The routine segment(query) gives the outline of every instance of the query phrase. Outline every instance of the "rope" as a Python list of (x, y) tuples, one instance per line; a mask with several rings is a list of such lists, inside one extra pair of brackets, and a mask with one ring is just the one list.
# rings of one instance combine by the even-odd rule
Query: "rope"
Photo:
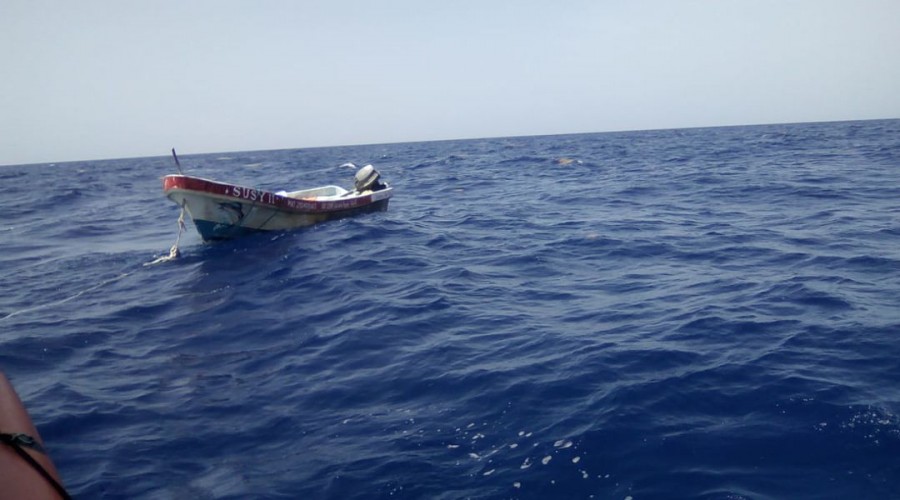
[(260, 230), (264, 227), (276, 214), (277, 216), (277, 210), (272, 210), (272, 214), (256, 229)]
[(33, 438), (24, 434), (14, 434), (0, 433), (0, 443), (7, 444), (24, 460), (49, 483), (60, 496), (63, 500), (71, 500), (71, 496), (66, 491), (62, 485), (39, 463), (25, 451), (23, 447), (29, 447), (35, 450), (43, 453), (43, 447)]
[(179, 229), (175, 242), (170, 249), (168, 255), (162, 256), (150, 262), (144, 264), (144, 266), (148, 266), (170, 261), (174, 260), (180, 256), (180, 250), (178, 248), (182, 234), (186, 231), (185, 220), (185, 202), (183, 202), (181, 206), (181, 211), (177, 222)]
[[(30, 312), (65, 303), (77, 298), (87, 293), (124, 278), (133, 273), (128, 272), (101, 282), (93, 286), (78, 292), (73, 295), (57, 301), (11, 312), (4, 316), (0, 316), (0, 322), (21, 314)], [(179, 245), (182, 234), (186, 231), (185, 218), (185, 205), (182, 203), (180, 215), (177, 222), (179, 230), (176, 240), (170, 249), (169, 253), (143, 265), (148, 266), (170, 261), (177, 259), (180, 255)]]
[(132, 274), (129, 272), (106, 280), (86, 289), (80, 291), (70, 296), (57, 301), (39, 305), (32, 307), (14, 311), (0, 318), (0, 322), (6, 320), (14, 316), (62, 304), (73, 300), (87, 293), (102, 287), (108, 284), (122, 279)]

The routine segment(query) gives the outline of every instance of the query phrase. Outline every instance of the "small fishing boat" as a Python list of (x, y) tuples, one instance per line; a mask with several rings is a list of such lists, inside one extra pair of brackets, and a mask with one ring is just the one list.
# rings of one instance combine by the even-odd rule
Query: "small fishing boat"
[(283, 191), (274, 192), (179, 174), (164, 176), (163, 189), (166, 196), (189, 214), (203, 240), (209, 241), (229, 239), (260, 231), (281, 231), (309, 226), (321, 222), (367, 213), (386, 210), (394, 189), (382, 181), (379, 172), (367, 164), (356, 173), (354, 189), (349, 190), (333, 185), (289, 192)]
[(29, 415), (14, 389), (4, 374), (0, 371), (0, 499), (26, 499), (33, 500), (67, 499), (71, 498), (62, 485), (59, 474), (43, 447), (42, 440)]

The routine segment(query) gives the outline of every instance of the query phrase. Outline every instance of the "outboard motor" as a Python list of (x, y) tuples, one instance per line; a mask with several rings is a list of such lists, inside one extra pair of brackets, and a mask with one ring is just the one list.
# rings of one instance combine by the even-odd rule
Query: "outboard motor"
[(387, 186), (380, 182), (380, 173), (371, 165), (366, 165), (355, 174), (355, 187), (357, 192), (362, 192), (367, 190), (376, 191), (383, 189)]

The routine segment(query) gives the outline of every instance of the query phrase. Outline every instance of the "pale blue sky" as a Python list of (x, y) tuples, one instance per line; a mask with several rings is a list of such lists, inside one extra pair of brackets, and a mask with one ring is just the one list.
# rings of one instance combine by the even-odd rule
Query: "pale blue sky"
[(162, 155), (174, 147), (184, 154), (195, 153), (446, 139), (726, 125), (900, 117), (900, 1), (896, 0), (486, 0), (278, 1), (256, 0), (0, 0), (0, 165)]

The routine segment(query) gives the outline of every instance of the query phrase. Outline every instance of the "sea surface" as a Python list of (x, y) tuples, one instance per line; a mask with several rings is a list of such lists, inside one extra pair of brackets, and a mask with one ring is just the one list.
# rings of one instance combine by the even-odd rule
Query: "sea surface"
[(161, 177), (176, 170), (170, 157), (0, 167), (0, 365), (27, 405), (69, 490), (78, 499), (559, 499), (813, 499), (900, 498), (900, 119), (491, 139), (194, 155), (181, 151), (185, 173), (271, 190), (351, 183), (354, 170), (343, 163), (374, 164), (396, 189), (389, 210), (290, 232), (260, 234), (219, 244), (203, 244), (189, 220), (178, 260), (146, 265), (167, 252), (177, 237), (179, 208), (162, 195)]

